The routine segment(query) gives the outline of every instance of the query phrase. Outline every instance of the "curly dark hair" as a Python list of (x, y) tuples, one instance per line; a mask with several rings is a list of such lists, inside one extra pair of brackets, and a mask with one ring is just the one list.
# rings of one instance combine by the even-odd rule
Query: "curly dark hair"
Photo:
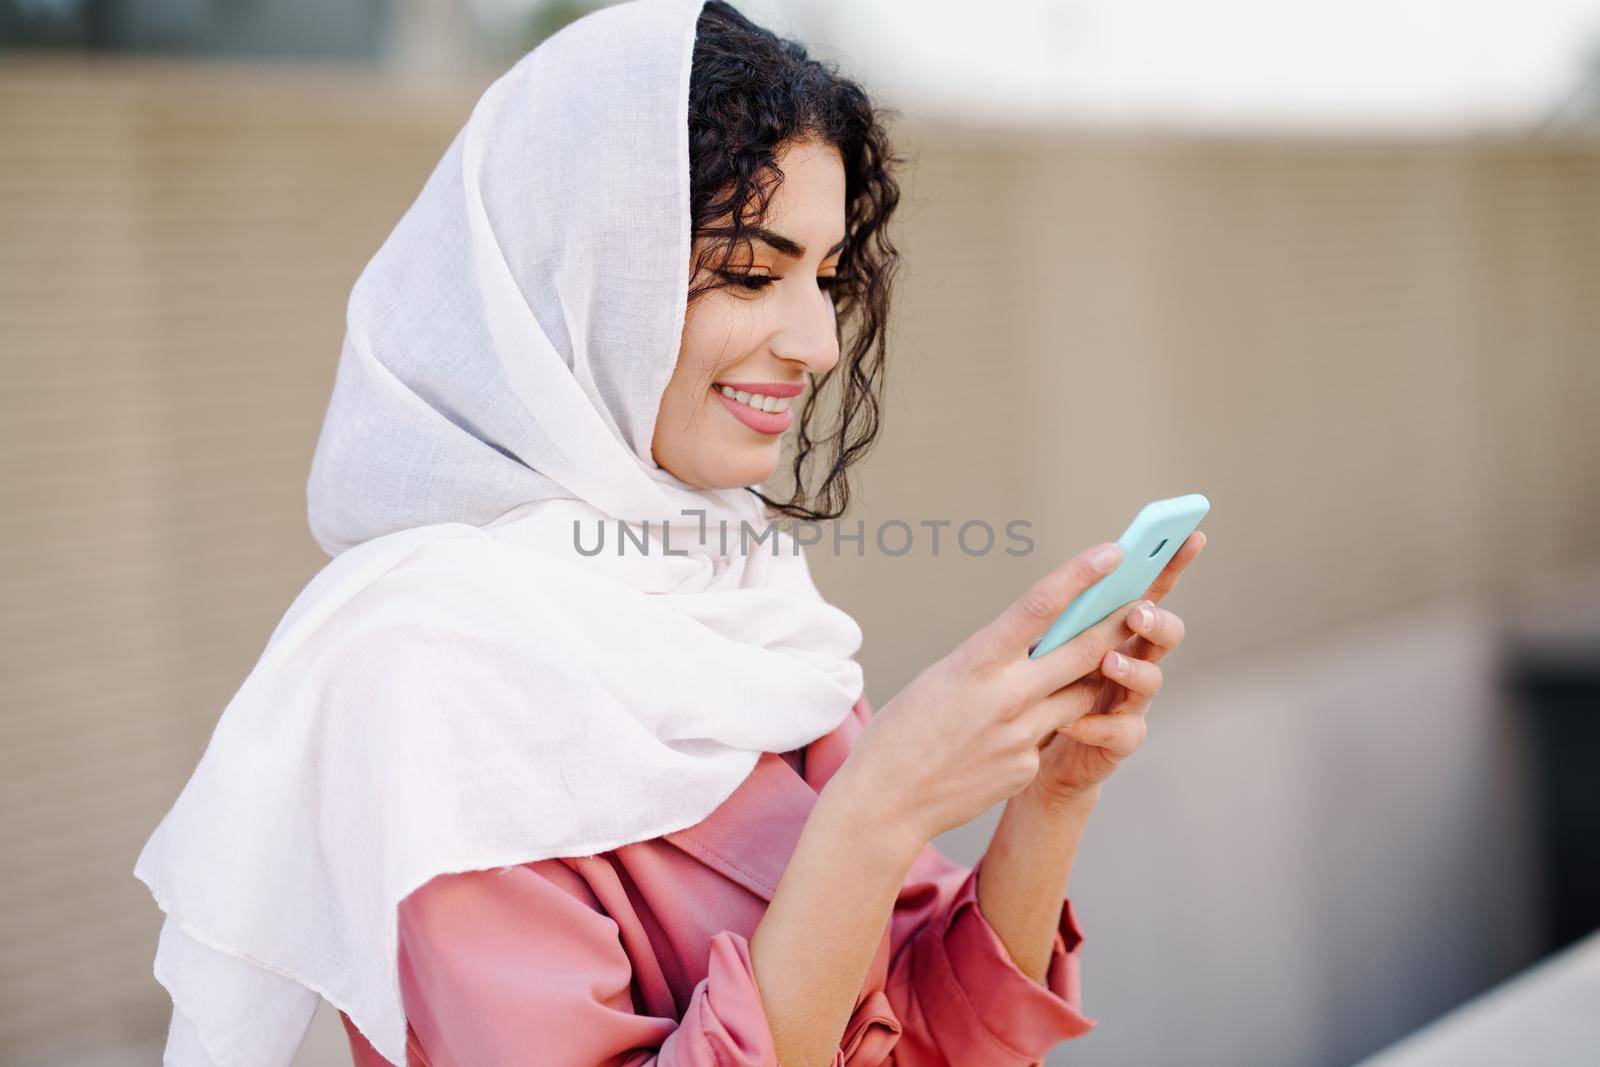
[[(797, 520), (832, 520), (845, 513), (851, 496), (847, 469), (869, 451), (879, 431), (891, 288), (900, 260), (886, 228), (901, 195), (893, 169), (906, 161), (893, 153), (884, 123), (897, 112), (873, 105), (860, 85), (841, 76), (833, 66), (808, 57), (805, 47), (755, 24), (723, 0), (707, 0), (699, 16), (690, 80), (688, 109), (692, 224), (695, 236), (707, 238), (693, 267), (709, 279), (689, 289), (689, 305), (711, 292), (737, 283), (723, 276), (736, 252), (750, 247), (749, 231), (763, 222), (773, 193), (784, 180), (774, 156), (790, 141), (821, 141), (839, 150), (845, 175), (846, 243), (839, 261), (839, 281), (830, 290), (837, 316), (841, 359), (823, 375), (815, 375), (798, 420), (793, 467), (793, 493), (787, 501), (772, 500), (752, 486), (748, 489), (772, 510)], [(812, 422), (825, 386), (841, 378), (837, 421), (817, 438)], [(807, 493), (804, 473), (815, 452), (826, 456), (829, 469), (814, 493)], [(847, 322), (857, 327), (848, 348), (843, 341)]]

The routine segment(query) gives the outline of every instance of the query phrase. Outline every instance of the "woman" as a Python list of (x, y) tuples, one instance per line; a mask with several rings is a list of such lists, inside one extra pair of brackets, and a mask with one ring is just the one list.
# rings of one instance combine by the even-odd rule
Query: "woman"
[[(1035, 662), (1026, 653), (1055, 612), (1117, 562), (1115, 545), (1097, 545), (1043, 578), (1011, 607), (872, 714), (862, 695), (858, 627), (817, 594), (798, 543), (785, 532), (747, 547), (771, 516), (834, 518), (847, 502), (846, 468), (872, 443), (894, 251), (885, 229), (898, 198), (887, 137), (862, 91), (715, 0), (636, 0), (583, 17), (541, 45), (492, 86), (352, 292), (345, 343), (307, 492), (313, 535), (334, 558), (290, 606), (135, 869), (166, 913), (155, 968), (174, 1002), (167, 1063), (290, 1064), (320, 997), (340, 1010), (357, 1064), (1024, 1065), (1093, 1025), (1078, 1003), (1078, 929), (1063, 893), (1077, 841), (1102, 781), (1140, 742), (1161, 659), (1183, 639), (1182, 621), (1157, 605), (1204, 543), (1195, 534), (1142, 602)], [(970, 871), (942, 857), (929, 840), (1009, 799), (985, 857)], [(796, 488), (783, 502), (761, 492), (794, 421)], [(830, 464), (820, 486), (804, 484), (819, 442)], [(812, 417), (831, 408), (837, 425), (814, 440)]]

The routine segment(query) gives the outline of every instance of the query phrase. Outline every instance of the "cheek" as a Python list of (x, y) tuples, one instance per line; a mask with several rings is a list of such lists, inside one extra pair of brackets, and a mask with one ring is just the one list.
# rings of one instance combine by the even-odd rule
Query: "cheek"
[(692, 350), (686, 348), (664, 394), (662, 406), (664, 411), (672, 411), (681, 416), (688, 416), (709, 398), (709, 386), (714, 377), (714, 367), (705, 361), (697, 358)]
[(740, 362), (755, 349), (760, 338), (761, 318), (759, 310), (750, 302), (724, 290), (711, 293), (690, 314), (686, 321), (679, 357), (679, 374), (692, 377), (707, 386), (720, 370)]
[(679, 421), (692, 418), (697, 408), (711, 401), (710, 386), (724, 362), (716, 358), (722, 341), (726, 338), (725, 329), (720, 333), (707, 314), (695, 314), (688, 322), (681, 336), (678, 361), (662, 398), (661, 414), (676, 416)]

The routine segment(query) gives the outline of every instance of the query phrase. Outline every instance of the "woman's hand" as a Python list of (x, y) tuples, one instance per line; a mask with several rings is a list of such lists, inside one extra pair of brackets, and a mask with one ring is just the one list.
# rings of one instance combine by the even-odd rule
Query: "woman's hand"
[(1097, 670), (1069, 686), (1062, 697), (1084, 709), (1070, 724), (1054, 730), (1042, 740), (1039, 772), (1029, 788), (1049, 804), (1073, 800), (1098, 785), (1140, 746), (1146, 734), (1146, 712), (1164, 680), (1157, 662), (1178, 647), (1186, 633), (1180, 616), (1157, 606), (1171, 591), (1179, 577), (1207, 543), (1203, 532), (1192, 533), (1127, 617), (1127, 632), (1133, 634), (1118, 649), (1106, 653)]
[(835, 778), (841, 791), (859, 791), (881, 814), (885, 828), (905, 836), (898, 844), (913, 853), (937, 834), (966, 823), (996, 803), (1024, 791), (1039, 775), (1044, 738), (1088, 712), (1089, 700), (1071, 686), (1097, 669), (1104, 656), (1128, 635), (1122, 624), (1132, 605), (1126, 605), (1048, 655), (1029, 660), (1029, 646), (1071, 600), (1116, 566), (1123, 553), (1110, 541), (1078, 555), (1038, 581), (998, 617), (915, 678), (874, 714)]

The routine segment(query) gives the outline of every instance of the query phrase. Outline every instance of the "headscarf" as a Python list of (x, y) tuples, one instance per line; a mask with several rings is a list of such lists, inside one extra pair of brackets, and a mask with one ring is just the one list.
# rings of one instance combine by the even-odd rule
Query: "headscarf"
[[(795, 749), (836, 728), (862, 693), (858, 625), (819, 596), (799, 546), (789, 534), (741, 539), (741, 524), (770, 533), (758, 501), (746, 489), (696, 490), (654, 463), (650, 448), (658, 406), (678, 356), (689, 282), (691, 238), (687, 94), (699, 0), (633, 0), (582, 17), (536, 47), (485, 92), (416, 199), (354, 284), (346, 334), (307, 489), (311, 533), (334, 558), (301, 590), (220, 718), (194, 774), (139, 855), (135, 871), (165, 913), (153, 969), (174, 1000), (166, 1064), (245, 1067), (291, 1064), (320, 998), (346, 1013), (382, 1056), (403, 1065), (407, 1032), (398, 974), (397, 907), (406, 895), (439, 874), (599, 853), (694, 825), (729, 797), (764, 753)], [(651, 542), (619, 553), (618, 519)], [(588, 556), (603, 522), (606, 550)]]

